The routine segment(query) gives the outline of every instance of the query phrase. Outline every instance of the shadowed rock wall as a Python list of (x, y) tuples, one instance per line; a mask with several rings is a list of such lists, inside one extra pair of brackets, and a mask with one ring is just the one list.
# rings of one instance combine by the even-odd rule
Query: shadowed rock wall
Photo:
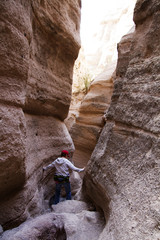
[(0, 74), (0, 163), (1, 170), (0, 175), (0, 223), (6, 228), (16, 225), (23, 221), (31, 215), (39, 214), (43, 208), (43, 192), (42, 183), (47, 184), (43, 181), (42, 170), (42, 166), (58, 156), (63, 148), (68, 148), (73, 152), (74, 146), (63, 121), (67, 116), (71, 98), (71, 91), (73, 68), (74, 62), (77, 57), (80, 46), (79, 32), (80, 24), (80, 0), (75, 0), (58, 1), (56, 0), (39, 0), (35, 1), (17, 0), (2, 0), (0, 3), (0, 20), (1, 40), (0, 51), (1, 55)]
[(134, 21), (136, 25), (135, 32), (123, 37), (118, 46), (118, 51), (119, 55), (116, 73), (116, 79), (114, 83), (114, 89), (110, 107), (106, 115), (106, 122), (88, 165), (85, 176), (84, 187), (85, 191), (98, 207), (102, 208), (105, 214), (107, 222), (106, 227), (98, 240), (117, 240), (121, 239), (126, 240), (147, 240), (149, 239), (156, 240), (160, 238), (159, 228), (160, 224), (160, 215), (159, 211), (160, 207), (160, 183), (159, 179), (160, 173), (160, 79), (160, 44), (159, 40), (160, 32), (160, 4), (159, 0), (138, 0), (134, 12)]

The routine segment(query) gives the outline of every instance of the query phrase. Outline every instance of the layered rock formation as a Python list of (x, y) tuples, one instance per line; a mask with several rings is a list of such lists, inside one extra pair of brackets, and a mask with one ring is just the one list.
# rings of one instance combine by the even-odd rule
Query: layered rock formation
[(81, 103), (83, 99), (86, 94), (85, 92), (81, 91), (79, 92), (72, 92), (72, 97), (71, 104), (69, 109), (69, 113), (67, 117), (64, 122), (65, 122), (66, 125), (68, 130), (70, 131), (73, 125), (73, 123), (74, 125), (79, 114), (79, 109), (81, 105)]
[[(118, 46), (119, 56), (114, 83), (114, 89), (110, 106), (105, 115), (106, 122), (86, 170), (83, 192), (97, 207), (103, 210), (106, 220), (106, 226), (103, 231), (103, 222), (98, 213), (87, 211), (84, 203), (76, 205), (70, 205), (75, 210), (78, 206), (78, 212), (65, 212), (65, 206), (60, 205), (54, 208), (55, 213), (50, 213), (31, 220), (12, 230), (4, 232), (1, 239), (33, 238), (51, 239), (54, 237), (58, 239), (85, 239), (84, 237), (102, 240), (136, 240), (159, 240), (160, 217), (159, 210), (160, 195), (159, 180), (160, 168), (159, 164), (160, 150), (160, 94), (159, 90), (160, 84), (160, 46), (159, 42), (160, 28), (160, 0), (138, 0), (134, 14), (134, 19), (136, 26), (135, 32), (124, 37)], [(58, 156), (62, 148), (66, 147), (73, 151), (74, 145), (62, 120), (67, 116), (70, 100), (73, 63), (77, 56), (79, 48), (79, 24), (80, 10), (79, 1), (42, 1), (4, 0), (0, 2), (1, 22), (1, 53), (0, 84), (1, 88), (0, 97), (0, 127), (1, 131), (0, 160), (1, 167), (0, 180), (0, 222), (5, 229), (15, 226), (33, 216), (38, 215), (43, 211), (44, 197), (49, 196), (53, 186), (51, 177), (42, 175), (42, 166)], [(109, 85), (109, 93), (112, 93), (112, 80), (104, 80), (102, 76), (94, 83), (100, 92), (98, 94), (92, 85), (90, 91), (82, 105), (81, 114), (78, 119), (90, 134), (90, 140), (94, 141), (103, 125), (101, 121), (109, 99), (109, 94), (102, 92), (104, 86)], [(83, 137), (83, 131), (79, 128), (78, 135), (84, 145), (80, 145), (81, 150), (86, 146), (95, 146)], [(91, 119), (87, 114), (88, 110), (94, 113)], [(44, 191), (42, 186), (47, 184), (50, 188)], [(100, 101), (102, 93), (104, 101)], [(100, 104), (97, 109), (97, 99)], [(93, 127), (89, 126), (90, 122)]]
[(160, 238), (160, 234), (159, 230), (160, 208), (160, 184), (159, 180), (160, 170), (160, 105), (160, 44), (159, 40), (160, 32), (160, 4), (159, 0), (138, 0), (134, 12), (134, 20), (136, 28), (134, 33), (124, 37), (118, 46), (118, 51), (119, 55), (116, 73), (116, 79), (114, 83), (114, 89), (110, 107), (106, 115), (106, 122), (88, 165), (85, 176), (84, 189), (90, 199), (94, 202), (103, 210), (107, 222), (106, 227), (98, 240), (117, 240), (121, 239), (126, 240), (136, 240), (134, 239), (147, 240), (149, 239), (156, 240)]
[(112, 95), (113, 87), (114, 69), (115, 71), (116, 64), (114, 63), (106, 68), (106, 69), (102, 74), (98, 75), (95, 79), (91, 84), (89, 91), (83, 100), (80, 106), (78, 116), (70, 131), (71, 136), (74, 142), (75, 147), (75, 151), (73, 156), (73, 160), (78, 166), (82, 167), (86, 165), (90, 158), (92, 152), (97, 142), (101, 130), (104, 125), (104, 121), (103, 117), (106, 110), (108, 109)]
[[(0, 3), (0, 14), (1, 42), (0, 49), (1, 55), (0, 78), (0, 137), (1, 141), (0, 150), (0, 164), (1, 168), (0, 177), (0, 222), (5, 229), (18, 224), (29, 217), (40, 213), (43, 209), (43, 189), (42, 185), (48, 183), (50, 177), (44, 179), (42, 173), (42, 166), (58, 156), (63, 148), (67, 148), (72, 152), (74, 149), (73, 143), (63, 121), (67, 116), (71, 98), (71, 91), (73, 68), (74, 62), (77, 57), (80, 46), (79, 32), (80, 24), (80, 0), (69, 0), (60, 2), (56, 0), (36, 0), (38, 1), (14, 0), (8, 1), (2, 0)], [(44, 196), (49, 195), (49, 189)]]

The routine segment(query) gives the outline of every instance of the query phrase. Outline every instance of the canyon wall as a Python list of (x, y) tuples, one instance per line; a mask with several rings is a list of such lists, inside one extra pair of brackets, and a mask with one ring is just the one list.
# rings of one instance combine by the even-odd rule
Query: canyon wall
[(160, 237), (159, 227), (160, 229), (160, 211), (160, 183), (159, 179), (160, 173), (160, 75), (160, 44), (159, 40), (160, 32), (160, 0), (138, 0), (135, 7), (134, 14), (134, 20), (136, 27), (134, 33), (124, 36), (118, 46), (118, 60), (116, 72), (116, 78), (114, 82), (114, 89), (111, 104), (105, 116), (106, 122), (91, 158), (88, 164), (84, 179), (84, 191), (87, 195), (97, 206), (103, 210), (106, 220), (106, 226), (99, 239), (100, 240), (123, 240), (133, 240), (137, 239), (142, 240), (158, 240)]
[(73, 142), (63, 121), (67, 116), (71, 98), (72, 79), (74, 62), (77, 58), (80, 46), (80, 39), (79, 35), (80, 25), (80, 0), (67, 0), (63, 1), (51, 0), (9, 0), (11, 1), (2, 0), (0, 3), (0, 18), (1, 40), (0, 50), (1, 54), (0, 77), (0, 138), (1, 142), (0, 147), (0, 165), (1, 169), (0, 176), (0, 224), (6, 229), (17, 225), (26, 219), (43, 211), (43, 197), (49, 194), (49, 190), (43, 190), (43, 184), (47, 185), (51, 176), (45, 179), (42, 173), (42, 167), (50, 162), (60, 155), (62, 149), (67, 148), (72, 153), (74, 149)]
[[(87, 0), (82, 3), (82, 16), (81, 27), (82, 47), (75, 65), (75, 71), (73, 79), (73, 95), (75, 97), (71, 104), (68, 117), (65, 121), (75, 145), (75, 152), (73, 156), (73, 161), (81, 167), (85, 166), (89, 160), (104, 125), (103, 116), (109, 107), (113, 89), (113, 84), (117, 60), (117, 42), (119, 42), (124, 33), (134, 32), (133, 11), (136, 1), (136, 0), (127, 1), (119, 0), (114, 6), (108, 1), (94, 1), (91, 15), (88, 22), (86, 8), (88, 2)], [(94, 78), (89, 89), (85, 97), (81, 100), (81, 104), (76, 113), (74, 107), (77, 106), (75, 99), (78, 101), (80, 98), (78, 94), (74, 95), (74, 91), (78, 88), (78, 84), (84, 85), (83, 80), (84, 76), (88, 77), (88, 81)], [(102, 10), (100, 16), (98, 9)], [(84, 23), (84, 19), (88, 24)], [(80, 86), (79, 91), (80, 93)]]
[(75, 147), (75, 151), (73, 156), (73, 160), (76, 164), (78, 166), (82, 167), (86, 166), (88, 162), (96, 144), (101, 131), (104, 125), (104, 115), (107, 110), (109, 106), (113, 90), (113, 85), (114, 73), (116, 66), (116, 62), (106, 67), (104, 72), (98, 75), (92, 83), (87, 94), (83, 99), (79, 108), (78, 117), (77, 115), (76, 120), (69, 131), (74, 142)]

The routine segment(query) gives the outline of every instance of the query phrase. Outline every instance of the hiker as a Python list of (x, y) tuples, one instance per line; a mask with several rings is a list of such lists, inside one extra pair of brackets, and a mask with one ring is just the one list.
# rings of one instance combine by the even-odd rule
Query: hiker
[(66, 194), (66, 200), (71, 200), (71, 188), (69, 180), (69, 170), (80, 172), (84, 171), (84, 168), (78, 168), (73, 165), (68, 159), (69, 159), (69, 153), (67, 150), (63, 150), (61, 153), (61, 157), (59, 157), (54, 161), (52, 163), (45, 167), (43, 167), (43, 171), (47, 170), (48, 168), (52, 168), (53, 166), (56, 170), (55, 173), (54, 178), (56, 185), (55, 196), (53, 205), (59, 203), (61, 190), (62, 186), (66, 187), (65, 188)]

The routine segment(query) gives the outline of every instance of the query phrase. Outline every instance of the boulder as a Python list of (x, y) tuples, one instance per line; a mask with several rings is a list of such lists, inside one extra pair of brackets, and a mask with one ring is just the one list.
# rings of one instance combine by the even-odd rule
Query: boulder
[(31, 240), (38, 239), (46, 239), (50, 240), (54, 239), (59, 240), (66, 240), (64, 239), (73, 240), (75, 239), (80, 240), (87, 240), (90, 238), (94, 240), (97, 240), (104, 227), (104, 220), (103, 216), (98, 212), (93, 211), (89, 211), (86, 203), (78, 201), (73, 200), (69, 200), (58, 204), (54, 206), (54, 212), (48, 213), (29, 220), (22, 224), (18, 227), (4, 232), (0, 240), (4, 240), (31, 239)]

